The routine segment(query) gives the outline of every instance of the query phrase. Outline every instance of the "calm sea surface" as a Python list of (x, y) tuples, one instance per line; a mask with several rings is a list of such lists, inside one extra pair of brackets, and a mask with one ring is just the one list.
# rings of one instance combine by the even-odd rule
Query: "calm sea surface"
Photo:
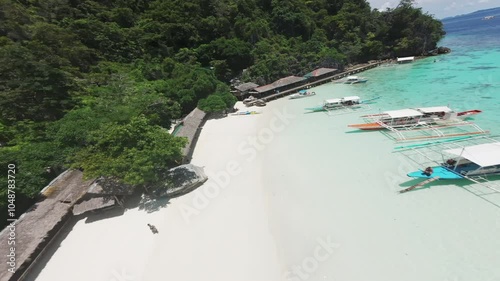
[[(459, 187), (456, 182), (439, 181), (427, 188), (400, 196), (397, 191), (417, 183), (406, 176), (408, 172), (423, 168), (394, 152), (395, 143), (378, 132), (361, 132), (347, 128), (348, 124), (364, 122), (359, 115), (387, 110), (416, 107), (447, 105), (456, 110), (480, 109), (484, 112), (476, 116), (474, 121), (482, 128), (500, 135), (500, 9), (444, 20), (447, 36), (438, 45), (450, 47), (453, 53), (419, 60), (411, 64), (382, 66), (359, 74), (370, 80), (364, 84), (351, 85), (328, 83), (312, 89), (318, 95), (298, 100), (279, 99), (268, 104), (266, 115), (279, 110), (295, 117), (283, 130), (276, 131), (272, 140), (262, 151), (262, 187), (267, 194), (270, 233), (275, 237), (276, 247), (284, 268), (289, 270), (302, 266), (311, 256), (320, 239), (330, 239), (339, 245), (328, 259), (309, 271), (307, 281), (333, 280), (428, 280), (432, 281), (455, 280), (500, 280), (499, 259), (498, 251), (500, 242), (496, 237), (500, 230), (500, 196), (492, 195), (488, 198), (492, 204), (467, 191), (463, 184)], [(325, 99), (355, 95), (365, 99), (382, 96), (368, 111), (332, 116), (322, 113), (305, 114), (304, 108), (315, 106)], [(306, 280), (288, 272), (289, 280)], [(271, 123), (263, 122), (261, 128), (273, 128)], [(481, 20), (488, 15), (496, 15), (493, 20)]]
[[(447, 105), (456, 110), (481, 109), (484, 113), (475, 117), (475, 122), (485, 129), (489, 129), (496, 134), (500, 133), (500, 100), (500, 8), (443, 20), (444, 25), (447, 35), (438, 45), (452, 48), (452, 53), (420, 60), (412, 64), (380, 67), (361, 74), (370, 80), (367, 84), (356, 88), (345, 88), (346, 93), (357, 94), (365, 99), (379, 94), (382, 98), (377, 104), (380, 110), (386, 110), (410, 107)], [(486, 16), (496, 16), (490, 20), (482, 20)]]

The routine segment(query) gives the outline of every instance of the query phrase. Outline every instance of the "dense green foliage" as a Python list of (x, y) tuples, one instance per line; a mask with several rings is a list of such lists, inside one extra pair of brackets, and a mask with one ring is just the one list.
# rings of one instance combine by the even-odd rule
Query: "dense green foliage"
[(226, 109), (230, 108), (234, 105), (237, 100), (235, 96), (230, 93), (226, 91), (227, 92), (218, 93), (211, 95), (204, 99), (199, 100), (198, 104), (198, 108), (206, 112), (212, 113), (213, 112), (221, 112)]
[(186, 145), (186, 139), (174, 137), (159, 126), (151, 126), (146, 118), (142, 116), (131, 119), (129, 123), (121, 125), (114, 123), (107, 124), (98, 130), (94, 131), (88, 139), (90, 144), (76, 153), (72, 158), (75, 167), (79, 168), (83, 168), (88, 177), (98, 177), (102, 175), (111, 175), (129, 184), (136, 185), (153, 184), (161, 180), (162, 171), (165, 172), (165, 168), (173, 165), (172, 160), (182, 158), (181, 151), (177, 148)]
[[(372, 10), (365, 0), (169, 0), (145, 0), (95, 1), (90, 0), (0, 0), (0, 149), (1, 181), (6, 183), (6, 163), (16, 163), (18, 170), (17, 200), (28, 202), (51, 179), (67, 167), (83, 168), (86, 175), (92, 177), (103, 175), (117, 178), (125, 183), (144, 186), (157, 179), (157, 172), (178, 160), (184, 141), (169, 136), (166, 132), (172, 120), (181, 117), (197, 106), (208, 111), (219, 111), (232, 106), (234, 101), (225, 82), (236, 76), (262, 84), (291, 74), (302, 75), (316, 67), (340, 67), (348, 63), (399, 56), (420, 54), (434, 47), (443, 34), (441, 23), (414, 7), (411, 0), (403, 0), (397, 8), (385, 11)], [(1, 185), (0, 194), (5, 195), (5, 186)]]

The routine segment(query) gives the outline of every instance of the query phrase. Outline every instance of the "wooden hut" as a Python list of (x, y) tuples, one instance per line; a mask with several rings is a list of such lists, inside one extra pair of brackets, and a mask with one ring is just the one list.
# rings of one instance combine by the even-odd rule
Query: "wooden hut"
[(196, 108), (186, 116), (183, 120), (180, 128), (175, 135), (181, 137), (185, 137), (188, 139), (188, 143), (184, 149), (183, 148), (183, 153), (184, 157), (182, 163), (188, 163), (190, 162), (195, 145), (202, 127), (206, 119), (206, 113), (198, 108)]
[(43, 252), (45, 248), (57, 234), (72, 215), (71, 211), (73, 207), (83, 196), (87, 191), (92, 182), (83, 180), (83, 173), (78, 170), (67, 170), (60, 175), (41, 191), (43, 198), (21, 216), (15, 223), (15, 246), (7, 244), (8, 238), (11, 233), (9, 227), (5, 228), (0, 234), (0, 239), (6, 243), (0, 243), (0, 252), (6, 254), (10, 252), (10, 247), (15, 247), (16, 263), (16, 270), (14, 274), (8, 271), (9, 265), (5, 262), (0, 263), (0, 280), (22, 280), (33, 264), (35, 264), (39, 255)]
[(250, 82), (246, 83), (244, 83), (234, 87), (234, 90), (230, 91), (240, 100), (242, 100), (249, 96), (251, 90), (258, 87), (260, 85)]
[(340, 72), (338, 69), (328, 68), (318, 68), (304, 75), (308, 80), (308, 82), (314, 82), (323, 79), (328, 78)]
[(289, 77), (282, 78), (270, 84), (254, 88), (250, 93), (251, 95), (255, 95), (259, 97), (264, 97), (272, 94), (276, 94), (282, 91), (285, 91), (289, 89), (303, 85), (306, 80), (306, 77), (288, 76)]

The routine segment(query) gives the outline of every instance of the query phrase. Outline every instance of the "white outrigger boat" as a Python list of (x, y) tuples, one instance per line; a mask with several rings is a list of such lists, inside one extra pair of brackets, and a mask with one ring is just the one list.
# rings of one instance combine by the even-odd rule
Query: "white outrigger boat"
[(366, 83), (368, 80), (364, 78), (356, 76), (348, 76), (344, 81), (345, 84), (351, 84)]
[(436, 106), (438, 107), (411, 108), (398, 110), (386, 111), (380, 114), (376, 114), (361, 116), (363, 118), (367, 120), (367, 123), (347, 125), (350, 127), (362, 130), (375, 130), (399, 128), (406, 128), (434, 124), (439, 121), (457, 119), (462, 120), (473, 115), (481, 113), (481, 110), (471, 110), (460, 112), (456, 112), (446, 106)]
[(453, 156), (438, 166), (428, 167), (424, 170), (408, 173), (407, 176), (415, 178), (423, 178), (427, 179), (432, 178), (439, 177), (439, 179), (462, 179), (469, 177), (500, 174), (500, 142), (493, 142), (495, 143), (490, 143), (468, 146), (461, 148), (448, 149), (443, 151), (444, 154)]
[[(407, 176), (414, 178), (425, 179), (425, 181), (400, 191), (402, 193), (436, 180), (453, 180), (466, 179), (475, 183), (479, 183), (492, 190), (499, 192), (500, 191), (490, 186), (483, 184), (487, 181), (486, 176), (496, 175), (500, 175), (500, 142), (489, 138), (482, 138), (491, 142), (475, 144), (461, 146), (456, 144), (460, 141), (468, 141), (469, 136), (461, 139), (440, 142), (441, 147), (447, 148), (440, 151), (430, 148), (427, 149), (427, 153), (421, 151), (423, 147), (414, 148), (414, 145), (409, 146), (412, 152), (418, 152), (419, 154), (437, 165), (430, 165), (423, 169), (408, 173)], [(437, 161), (428, 155), (436, 155), (436, 151), (440, 153), (442, 161)], [(416, 161), (414, 162), (427, 165), (429, 162), (420, 163)], [(477, 139), (470, 137), (470, 142)], [(410, 157), (415, 158), (415, 153)], [(451, 145), (443, 144), (451, 142)]]
[(293, 94), (289, 96), (289, 99), (297, 99), (301, 98), (308, 97), (316, 95), (316, 93), (314, 92), (309, 92), (305, 90), (301, 90), (297, 93)]
[(260, 112), (256, 111), (242, 111), (238, 112), (231, 114), (233, 116), (251, 115), (260, 114)]
[(367, 100), (361, 100), (359, 96), (346, 96), (348, 97), (337, 98), (324, 100), (322, 105), (316, 107), (310, 108), (306, 108), (306, 110), (309, 110), (313, 112), (326, 111), (349, 108), (357, 107), (363, 104), (367, 104), (375, 100), (380, 98), (381, 97), (377, 97)]

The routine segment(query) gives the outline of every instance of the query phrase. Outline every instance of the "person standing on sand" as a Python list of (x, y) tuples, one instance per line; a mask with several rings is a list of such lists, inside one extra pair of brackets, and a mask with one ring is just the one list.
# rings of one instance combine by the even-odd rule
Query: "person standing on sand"
[(150, 229), (153, 233), (154, 234), (155, 234), (159, 233), (156, 227), (155, 226), (148, 223), (149, 224), (147, 224)]

